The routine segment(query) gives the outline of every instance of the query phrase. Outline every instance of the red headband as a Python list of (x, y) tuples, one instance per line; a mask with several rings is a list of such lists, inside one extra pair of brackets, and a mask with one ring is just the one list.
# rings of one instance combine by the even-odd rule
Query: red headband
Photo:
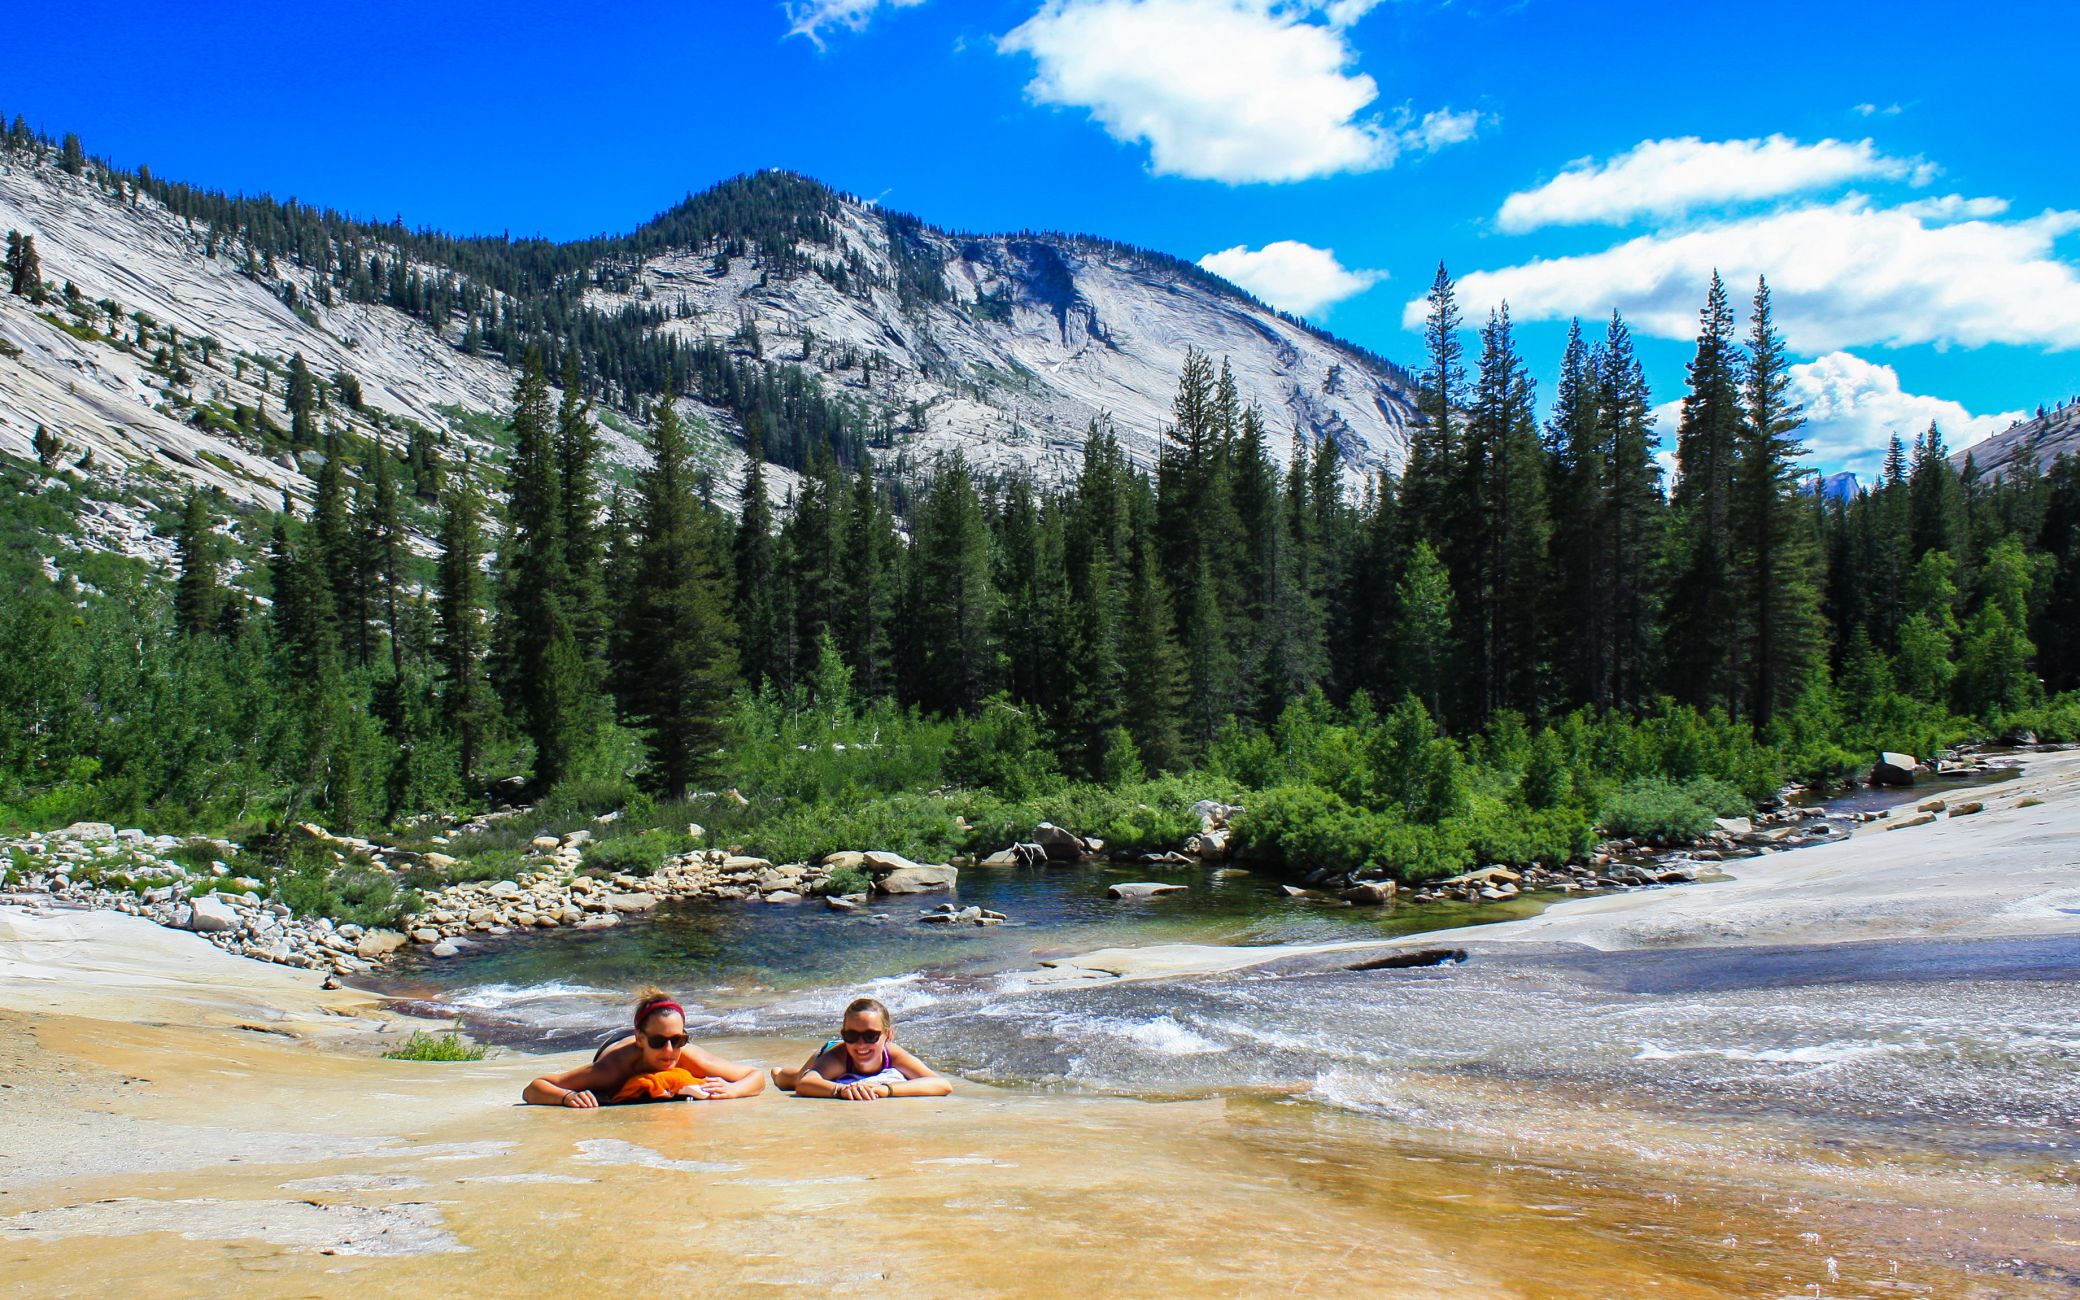
[(662, 1011), (678, 1012), (684, 1019), (685, 1013), (683, 1007), (676, 1002), (668, 999), (660, 999), (655, 1001), (646, 1003), (639, 1007), (635, 1022), (638, 1027), (652, 1015)]

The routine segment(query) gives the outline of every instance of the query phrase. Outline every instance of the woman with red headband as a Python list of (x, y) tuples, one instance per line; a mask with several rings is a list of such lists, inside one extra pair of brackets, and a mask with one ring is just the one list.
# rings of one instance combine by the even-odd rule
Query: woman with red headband
[(684, 1099), (701, 1100), (747, 1097), (764, 1089), (762, 1070), (717, 1056), (690, 1042), (682, 1006), (657, 989), (645, 992), (636, 1004), (633, 1033), (601, 1047), (590, 1064), (530, 1081), (522, 1096), (528, 1104), (591, 1108), (604, 1104)]

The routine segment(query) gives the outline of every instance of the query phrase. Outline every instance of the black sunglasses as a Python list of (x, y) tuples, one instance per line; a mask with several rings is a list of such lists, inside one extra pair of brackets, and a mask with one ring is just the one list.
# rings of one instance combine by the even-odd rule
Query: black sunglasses
[(873, 1044), (879, 1042), (883, 1035), (884, 1031), (876, 1029), (864, 1030), (842, 1029), (841, 1034), (842, 1039), (847, 1043), (860, 1043)]
[(661, 1050), (668, 1046), (675, 1049), (682, 1048), (689, 1042), (689, 1036), (683, 1033), (675, 1035), (646, 1035), (648, 1046), (653, 1050)]

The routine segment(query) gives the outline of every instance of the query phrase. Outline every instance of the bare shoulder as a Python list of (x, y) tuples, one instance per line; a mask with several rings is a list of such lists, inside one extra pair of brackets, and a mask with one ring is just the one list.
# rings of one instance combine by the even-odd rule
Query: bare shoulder
[(936, 1073), (919, 1058), (901, 1045), (890, 1044), (890, 1055), (892, 1063), (908, 1077), (933, 1077)]

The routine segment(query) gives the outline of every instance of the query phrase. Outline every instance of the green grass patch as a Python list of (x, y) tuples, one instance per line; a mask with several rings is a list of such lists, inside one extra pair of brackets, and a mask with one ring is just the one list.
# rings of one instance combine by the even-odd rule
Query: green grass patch
[(383, 1054), (386, 1059), (412, 1061), (443, 1062), (476, 1061), (484, 1059), (488, 1050), (484, 1044), (463, 1041), (459, 1030), (437, 1035), (423, 1030), (415, 1030), (403, 1045)]

